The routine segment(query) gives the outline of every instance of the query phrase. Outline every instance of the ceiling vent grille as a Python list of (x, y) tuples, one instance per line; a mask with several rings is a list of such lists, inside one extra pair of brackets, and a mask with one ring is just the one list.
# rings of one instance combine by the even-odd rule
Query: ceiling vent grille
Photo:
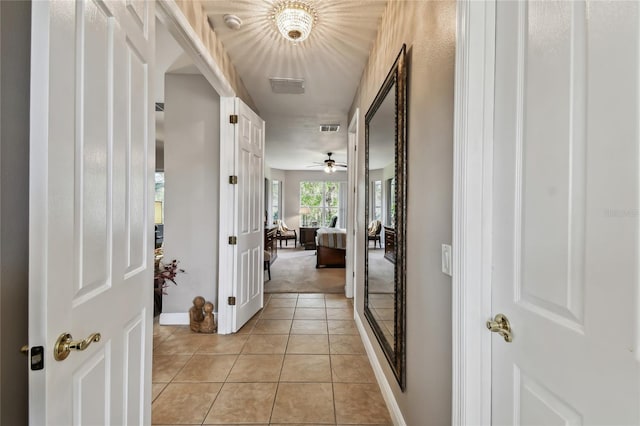
[(163, 112), (164, 110), (165, 105), (164, 102), (156, 102), (155, 105), (155, 111), (158, 112)]
[(340, 127), (340, 125), (338, 124), (321, 124), (320, 127), (320, 132), (338, 132)]
[(305, 93), (304, 79), (284, 78), (269, 78), (270, 82), (273, 93), (280, 94), (301, 94)]

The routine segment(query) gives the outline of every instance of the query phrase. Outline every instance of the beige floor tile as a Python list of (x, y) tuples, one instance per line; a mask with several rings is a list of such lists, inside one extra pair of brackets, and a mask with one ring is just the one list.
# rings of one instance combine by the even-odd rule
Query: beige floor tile
[(290, 331), (292, 320), (278, 320), (262, 319), (257, 322), (252, 334), (288, 334)]
[(170, 383), (152, 404), (152, 424), (201, 424), (204, 420), (214, 400), (222, 386), (222, 383)]
[[(261, 319), (292, 319), (294, 315), (295, 308), (291, 307), (280, 307), (268, 306), (262, 311)], [(292, 300), (290, 299), (280, 299), (283, 300)]]
[(365, 349), (361, 339), (359, 335), (343, 335), (333, 334), (329, 335), (330, 351), (331, 354), (366, 354)]
[(185, 365), (191, 357), (191, 355), (154, 355), (152, 366), (152, 382), (170, 382), (175, 376)]
[(331, 382), (332, 379), (330, 361), (329, 355), (286, 355), (284, 361), (282, 372), (280, 378), (280, 382), (303, 382), (307, 383), (314, 382)]
[(153, 350), (155, 353), (155, 351), (166, 338), (154, 337), (153, 340)]
[(391, 424), (391, 419), (377, 384), (352, 384), (334, 383), (334, 387), (336, 418), (338, 424)]
[(353, 309), (349, 308), (327, 308), (326, 313), (327, 319), (342, 320), (354, 320), (354, 313)]
[(257, 313), (257, 314), (245, 324), (241, 327), (241, 329), (235, 334), (247, 334), (252, 332), (255, 325), (259, 319), (260, 317), (260, 313)]
[(190, 327), (187, 325), (183, 325), (179, 326), (174, 326), (176, 327), (174, 332), (173, 335), (175, 336), (180, 335), (184, 335), (189, 334), (194, 335), (195, 333), (191, 331)]
[(339, 334), (354, 335), (358, 335), (359, 333), (353, 320), (328, 320), (328, 326), (329, 334)]
[[(294, 319), (297, 320), (313, 319), (314, 320), (327, 320), (326, 314), (326, 310), (323, 308), (301, 308), (299, 307), (295, 309), (295, 314)], [(315, 299), (307, 299), (310, 300), (317, 300)]]
[(332, 387), (332, 383), (280, 383), (278, 389), (271, 419), (271, 423), (302, 423), (325, 424), (335, 424), (335, 419)]
[(298, 298), (298, 294), (296, 293), (269, 293), (271, 297), (271, 300), (279, 298), (290, 298), (296, 299)]
[(327, 334), (327, 320), (294, 320), (292, 326), (291, 330), (291, 334)]
[(249, 336), (248, 334), (225, 335), (213, 334), (205, 337), (207, 337), (198, 349), (197, 353), (202, 354), (239, 354), (242, 350)]
[(299, 298), (297, 302), (297, 308), (325, 308), (325, 303), (324, 299), (308, 298)]
[(154, 322), (153, 331), (153, 336), (156, 337), (160, 337), (165, 338), (171, 335), (179, 326), (171, 325), (161, 325), (157, 322)]
[(279, 378), (282, 366), (284, 355), (240, 355), (228, 377), (226, 382), (277, 382)]
[(161, 393), (167, 385), (167, 383), (153, 383), (152, 386), (152, 401), (154, 401)]
[(177, 335), (173, 334), (168, 337), (154, 349), (154, 355), (174, 355), (179, 354), (190, 355), (196, 352), (209, 336), (192, 334)]
[(319, 335), (290, 335), (286, 351), (289, 354), (329, 354), (329, 349), (328, 336), (323, 334)]
[(176, 382), (224, 382), (239, 355), (213, 355), (195, 354), (175, 377), (172, 381)]
[(252, 334), (249, 338), (242, 352), (244, 354), (284, 354), (286, 350), (289, 335), (285, 334), (281, 335), (257, 334)]
[(295, 307), (297, 303), (297, 298), (272, 298), (268, 303), (267, 307)]
[(353, 308), (353, 304), (351, 300), (345, 299), (325, 299), (325, 304), (327, 308)]
[(333, 380), (334, 383), (342, 382), (355, 383), (376, 383), (376, 380), (368, 359), (366, 355), (331, 355), (331, 364)]
[(352, 300), (354, 299), (349, 299), (343, 294), (345, 293), (325, 293), (325, 300), (331, 300), (329, 299), (340, 300)]
[(324, 294), (322, 293), (299, 293), (298, 298), (299, 299), (324, 299)]
[(226, 383), (221, 390), (204, 422), (206, 424), (262, 423), (268, 423), (270, 418), (277, 387), (277, 383)]

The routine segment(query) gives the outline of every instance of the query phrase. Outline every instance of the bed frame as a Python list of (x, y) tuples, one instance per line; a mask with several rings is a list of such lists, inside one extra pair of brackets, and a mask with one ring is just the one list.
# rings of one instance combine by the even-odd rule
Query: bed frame
[(316, 269), (322, 266), (326, 267), (345, 268), (345, 262), (346, 250), (344, 249), (330, 248), (322, 246), (317, 246), (317, 250), (316, 257), (317, 260), (316, 265)]

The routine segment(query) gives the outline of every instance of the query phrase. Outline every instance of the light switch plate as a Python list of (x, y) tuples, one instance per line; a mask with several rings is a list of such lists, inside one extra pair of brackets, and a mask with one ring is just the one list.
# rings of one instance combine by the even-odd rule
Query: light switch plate
[(452, 276), (452, 249), (451, 245), (442, 244), (442, 255), (441, 259), (442, 265), (442, 272), (447, 275)]

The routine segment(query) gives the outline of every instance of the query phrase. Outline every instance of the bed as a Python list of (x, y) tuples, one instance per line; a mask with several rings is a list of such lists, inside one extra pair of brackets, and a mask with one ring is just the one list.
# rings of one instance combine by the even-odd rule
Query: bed
[(318, 228), (316, 235), (316, 268), (323, 267), (332, 267), (345, 268), (346, 243), (346, 229), (334, 228)]

